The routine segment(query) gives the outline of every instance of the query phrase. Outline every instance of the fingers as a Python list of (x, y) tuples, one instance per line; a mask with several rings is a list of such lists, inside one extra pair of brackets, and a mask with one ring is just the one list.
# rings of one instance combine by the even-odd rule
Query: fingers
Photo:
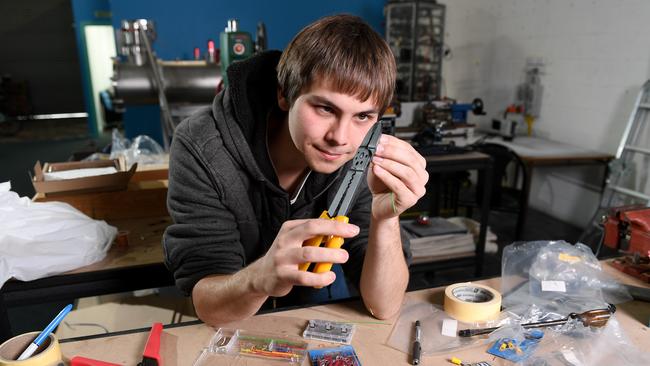
[(428, 179), (428, 173), (425, 171), (419, 174), (415, 172), (412, 168), (391, 160), (378, 158), (376, 161), (373, 157), (374, 168), (373, 169), (374, 173), (380, 178), (389, 189), (397, 194), (404, 193), (404, 189), (406, 189), (420, 198), (425, 192), (425, 185)]
[(302, 263), (345, 263), (349, 259), (349, 255), (347, 251), (343, 249), (330, 248), (324, 247), (313, 247), (308, 246), (279, 250), (274, 255), (274, 261), (277, 266), (289, 266), (293, 268)]
[(314, 273), (305, 271), (294, 271), (289, 271), (283, 276), (284, 280), (293, 285), (305, 286), (310, 287), (316, 287), (318, 288), (327, 286), (333, 283), (336, 279), (335, 273), (331, 271), (317, 274), (318, 273)]
[(343, 249), (338, 249), (322, 247), (301, 247), (291, 251), (290, 258), (286, 258), (290, 261), (297, 264), (302, 263), (312, 263), (316, 262), (321, 263), (345, 263), (349, 259), (349, 255), (347, 251)]
[(320, 287), (326, 286), (334, 282), (336, 277), (332, 271), (317, 274), (312, 272), (298, 270), (298, 264), (309, 262), (320, 263), (344, 263), (348, 261), (349, 256), (346, 250), (321, 247), (300, 247), (287, 250), (278, 253), (276, 260), (278, 272), (278, 276), (286, 283), (293, 285)]
[[(296, 225), (288, 225), (286, 231), (287, 239), (292, 242), (299, 242), (301, 243), (310, 238), (321, 235), (326, 236), (339, 236), (345, 238), (355, 237), (359, 232), (359, 227), (352, 224), (326, 219), (308, 219), (306, 220), (293, 220), (296, 221), (300, 221), (300, 223)], [(285, 222), (282, 230), (285, 230), (285, 225), (289, 222)]]
[(416, 168), (426, 169), (426, 159), (422, 156), (407, 142), (393, 136), (387, 135), (382, 135), (380, 142), (375, 153), (375, 156), (384, 157), (401, 163), (405, 165), (412, 166)]
[[(377, 152), (373, 158), (374, 165), (378, 165), (380, 169), (373, 168), (375, 173), (379, 176), (389, 189), (397, 194), (404, 191), (403, 186), (420, 198), (425, 192), (425, 185), (428, 180), (428, 173), (426, 170), (426, 161), (411, 145), (403, 141), (388, 135), (383, 135), (379, 146)], [(385, 171), (397, 178), (397, 180), (381, 176)]]

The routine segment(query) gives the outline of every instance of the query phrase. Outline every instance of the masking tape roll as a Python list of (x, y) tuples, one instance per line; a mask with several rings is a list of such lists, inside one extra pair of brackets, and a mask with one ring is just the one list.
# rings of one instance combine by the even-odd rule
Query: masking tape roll
[[(49, 340), (45, 340), (43, 344), (37, 350), (34, 355), (24, 360), (18, 361), (16, 359), (39, 334), (39, 332), (32, 332), (13, 337), (0, 345), (0, 366), (54, 366), (63, 365), (62, 359), (62, 355), (58, 340), (53, 334), (50, 333)], [(41, 350), (44, 346), (45, 348)]]
[(499, 315), (502, 298), (499, 292), (487, 286), (469, 282), (467, 283), (459, 283), (448, 286), (445, 290), (444, 307), (445, 312), (452, 317), (460, 321), (470, 323), (491, 320), (495, 319)]

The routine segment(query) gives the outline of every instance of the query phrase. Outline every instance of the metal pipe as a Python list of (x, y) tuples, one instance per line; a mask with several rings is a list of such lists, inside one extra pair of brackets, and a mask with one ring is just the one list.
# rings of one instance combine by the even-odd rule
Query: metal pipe
[[(216, 95), (222, 80), (222, 76), (218, 64), (201, 61), (171, 61), (169, 62), (159, 62), (165, 87), (165, 93), (170, 103), (210, 103)], [(152, 73), (149, 67), (141, 67), (134, 64), (115, 62), (112, 82), (115, 97), (129, 104), (159, 104), (158, 95)]]
[(165, 82), (162, 75), (162, 71), (160, 65), (153, 52), (148, 36), (142, 32), (141, 37), (142, 43), (144, 44), (151, 71), (153, 72), (153, 84), (158, 92), (158, 99), (161, 110), (162, 123), (163, 139), (165, 151), (169, 151), (169, 143), (175, 127), (170, 111), (167, 97), (165, 93)]

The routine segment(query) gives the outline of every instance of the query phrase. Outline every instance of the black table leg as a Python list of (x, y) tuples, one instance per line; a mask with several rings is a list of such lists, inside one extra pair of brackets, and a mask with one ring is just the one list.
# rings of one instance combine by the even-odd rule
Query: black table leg
[(492, 186), (492, 177), (493, 173), (492, 168), (492, 162), (490, 159), (490, 162), (483, 170), (484, 177), (483, 194), (481, 205), (480, 228), (478, 241), (476, 245), (476, 260), (475, 275), (478, 277), (482, 276), (487, 230), (489, 217)]
[(530, 163), (526, 163), (524, 169), (523, 184), (520, 202), (519, 213), (516, 225), (515, 241), (523, 240), (523, 233), (527, 218), (528, 209), (530, 192), (531, 188), (532, 172), (532, 167)]
[(10, 325), (8, 314), (8, 310), (5, 304), (2, 292), (0, 292), (0, 343), (4, 342), (13, 336), (11, 328), (11, 323)]

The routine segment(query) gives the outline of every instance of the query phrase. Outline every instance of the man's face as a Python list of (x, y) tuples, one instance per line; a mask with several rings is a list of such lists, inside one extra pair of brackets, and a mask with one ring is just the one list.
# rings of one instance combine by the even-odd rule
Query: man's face
[[(323, 173), (332, 173), (348, 161), (353, 158), (368, 131), (378, 119), (378, 108), (372, 97), (365, 101), (360, 101), (357, 97), (337, 92), (317, 82), (309, 91), (300, 95), (288, 110), (288, 124), (291, 137), (296, 147), (303, 155), (308, 165), (312, 170)], [(287, 108), (286, 102), (283, 109)]]

